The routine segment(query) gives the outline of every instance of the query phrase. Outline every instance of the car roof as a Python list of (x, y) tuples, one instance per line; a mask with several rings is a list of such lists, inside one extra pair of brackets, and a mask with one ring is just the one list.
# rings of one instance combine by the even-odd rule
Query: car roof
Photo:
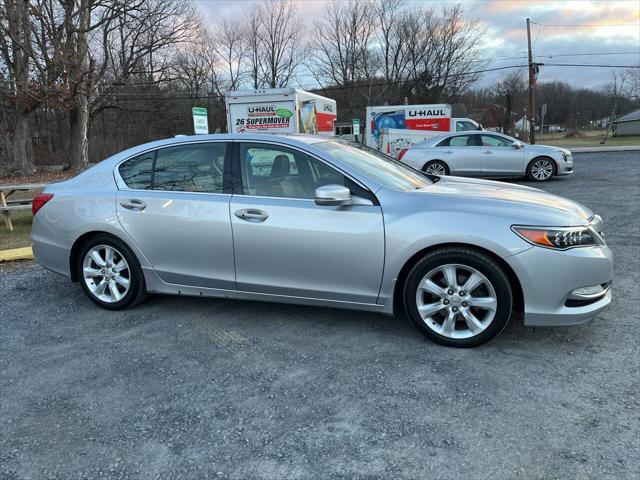
[(452, 132), (447, 132), (427, 139), (422, 142), (416, 144), (412, 147), (430, 147), (435, 145), (441, 141), (447, 138), (459, 136), (476, 134), (489, 135), (496, 135), (510, 139), (513, 138), (499, 132), (495, 132), (483, 130), (468, 130), (470, 131)]
[(122, 160), (146, 151), (154, 149), (178, 144), (193, 143), (212, 141), (275, 141), (293, 146), (303, 146), (333, 139), (333, 137), (303, 134), (265, 134), (243, 133), (192, 135), (178, 135), (172, 138), (158, 140), (138, 145), (117, 153), (101, 162), (116, 163)]

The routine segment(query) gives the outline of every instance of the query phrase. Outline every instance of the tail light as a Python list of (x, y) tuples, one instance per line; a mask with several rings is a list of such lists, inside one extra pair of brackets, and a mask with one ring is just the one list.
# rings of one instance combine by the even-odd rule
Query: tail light
[(32, 214), (35, 216), (38, 211), (49, 201), (53, 198), (54, 195), (49, 193), (39, 193), (34, 196), (32, 203)]
[(408, 150), (408, 149), (405, 148), (401, 150), (398, 156), (398, 161), (401, 161), (403, 157)]

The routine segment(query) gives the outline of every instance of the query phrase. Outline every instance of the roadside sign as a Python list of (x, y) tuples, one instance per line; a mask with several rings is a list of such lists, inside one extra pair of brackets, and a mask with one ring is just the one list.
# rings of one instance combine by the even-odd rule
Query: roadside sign
[(542, 105), (542, 107), (541, 112), (542, 116), (546, 115), (547, 111), (547, 105), (546, 103)]
[(192, 110), (195, 135), (204, 134), (209, 134), (208, 123), (207, 109), (200, 107), (193, 107)]
[(353, 135), (359, 135), (360, 133), (360, 120), (358, 119), (353, 119), (352, 122), (353, 129), (352, 131)]

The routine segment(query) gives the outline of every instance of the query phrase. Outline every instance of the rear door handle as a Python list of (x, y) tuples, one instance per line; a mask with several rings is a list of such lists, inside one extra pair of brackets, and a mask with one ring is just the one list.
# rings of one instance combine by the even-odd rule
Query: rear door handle
[(120, 202), (120, 205), (124, 208), (130, 210), (136, 210), (141, 211), (145, 209), (147, 205), (146, 204), (146, 203), (141, 200), (137, 199), (131, 199), (124, 201)]
[(492, 151), (485, 151), (482, 153), (487, 154), (492, 154)]
[(234, 215), (242, 220), (260, 222), (264, 222), (268, 218), (268, 214), (262, 210), (250, 208), (248, 209), (243, 209), (235, 211)]

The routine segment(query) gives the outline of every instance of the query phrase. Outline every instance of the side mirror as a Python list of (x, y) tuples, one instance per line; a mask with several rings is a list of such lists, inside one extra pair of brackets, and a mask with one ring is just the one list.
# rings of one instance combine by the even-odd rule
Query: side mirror
[(331, 185), (327, 185), (321, 186), (315, 189), (314, 200), (317, 205), (328, 206), (333, 206), (350, 205), (352, 201), (351, 192), (347, 187), (333, 184)]
[(512, 143), (513, 148), (519, 149), (523, 148), (523, 144), (521, 142), (517, 141), (516, 141)]

